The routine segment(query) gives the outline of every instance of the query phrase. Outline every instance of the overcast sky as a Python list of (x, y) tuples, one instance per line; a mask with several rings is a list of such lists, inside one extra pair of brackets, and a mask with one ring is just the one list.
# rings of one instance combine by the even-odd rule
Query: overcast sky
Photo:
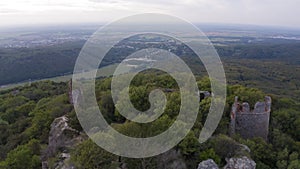
[(37, 24), (88, 23), (94, 22), (101, 23), (110, 21), (130, 15), (135, 14), (149, 12), (156, 12), (174, 15), (195, 23), (225, 23), (242, 24), (265, 25), (292, 27), (296, 27), (300, 28), (300, 0), (0, 0), (0, 26), (27, 25)]

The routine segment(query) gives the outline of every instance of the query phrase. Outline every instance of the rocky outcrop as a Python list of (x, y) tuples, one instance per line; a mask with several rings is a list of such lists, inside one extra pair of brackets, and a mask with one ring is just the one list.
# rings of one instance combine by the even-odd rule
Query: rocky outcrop
[(255, 169), (256, 167), (256, 163), (251, 159), (245, 156), (244, 156), (240, 158), (230, 158), (227, 162), (226, 166), (224, 166), (224, 169)]
[(49, 140), (47, 149), (45, 151), (42, 156), (43, 164), (43, 169), (47, 169), (49, 168), (48, 159), (54, 157), (58, 158), (54, 165), (50, 168), (61, 169), (73, 169), (74, 167), (66, 162), (70, 159), (70, 155), (69, 150), (73, 147), (80, 143), (85, 139), (83, 134), (76, 130), (72, 128), (68, 125), (68, 119), (65, 115), (61, 117), (57, 118), (52, 122), (50, 131), (49, 136)]
[(209, 159), (204, 161), (203, 161), (199, 164), (197, 169), (219, 169), (218, 165), (211, 159)]
[[(251, 159), (245, 156), (241, 157), (236, 157), (225, 160), (227, 161), (227, 164), (222, 168), (225, 169), (255, 169), (256, 167), (256, 163)], [(199, 164), (197, 169), (219, 169), (219, 168), (215, 162), (211, 159), (207, 159), (209, 160), (203, 161), (200, 163)]]

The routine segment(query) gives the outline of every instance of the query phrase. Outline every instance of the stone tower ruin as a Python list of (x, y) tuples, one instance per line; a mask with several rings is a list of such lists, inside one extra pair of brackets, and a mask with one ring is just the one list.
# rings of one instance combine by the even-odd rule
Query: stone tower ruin
[(253, 110), (250, 110), (250, 105), (246, 102), (242, 103), (238, 102), (238, 98), (236, 95), (234, 104), (232, 106), (231, 116), (230, 131), (230, 135), (239, 134), (242, 138), (246, 139), (256, 137), (260, 137), (267, 141), (269, 128), (269, 123), (271, 107), (271, 97), (267, 96), (265, 97), (265, 101), (263, 102), (257, 102), (255, 105)]

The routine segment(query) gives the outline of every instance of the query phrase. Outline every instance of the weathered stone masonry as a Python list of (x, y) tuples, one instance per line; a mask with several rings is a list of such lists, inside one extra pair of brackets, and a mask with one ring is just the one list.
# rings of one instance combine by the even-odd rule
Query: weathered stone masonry
[(238, 101), (238, 97), (235, 97), (235, 101), (232, 107), (231, 117), (230, 132), (231, 135), (238, 134), (243, 138), (247, 139), (250, 138), (256, 137), (260, 137), (266, 140), (267, 142), (268, 135), (271, 106), (271, 97), (267, 96), (266, 96), (264, 102), (257, 102), (254, 107), (254, 111), (253, 109), (251, 112), (249, 104), (245, 102), (241, 104)]

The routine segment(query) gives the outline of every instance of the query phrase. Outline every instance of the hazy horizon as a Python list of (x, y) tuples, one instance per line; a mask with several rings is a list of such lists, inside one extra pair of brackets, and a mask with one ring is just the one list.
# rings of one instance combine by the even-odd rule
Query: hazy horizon
[[(111, 23), (109, 22), (83, 22), (79, 23), (58, 23), (30, 24), (16, 25), (12, 25), (0, 26), (0, 32), (4, 33), (6, 32), (10, 32), (21, 31), (19, 32), (28, 31), (32, 31), (37, 30), (35, 31), (54, 30), (62, 29), (65, 30), (70, 30), (74, 29), (74, 30), (87, 28), (88, 29), (94, 29), (96, 30), (101, 27), (105, 25)], [(209, 31), (211, 31), (215, 29), (220, 30), (220, 29), (237, 30), (256, 31), (260, 30), (269, 31), (291, 31), (295, 32), (300, 33), (300, 27), (293, 27), (277, 25), (264, 25), (240, 23), (214, 23), (202, 22), (204, 23), (198, 22), (190, 22), (199, 28), (203, 31), (205, 31), (205, 29), (209, 29)]]
[(44, 0), (11, 0), (0, 2), (0, 27), (18, 27), (27, 26), (50, 25), (80, 24), (97, 23), (107, 23), (130, 15), (142, 13), (159, 13), (173, 15), (184, 19), (192, 23), (230, 24), (252, 25), (277, 27), (300, 28), (300, 23), (296, 16), (300, 15), (298, 8), (300, 1), (294, 0), (288, 0), (284, 1), (280, 0), (216, 0), (179, 0), (175, 2), (166, 0), (133, 0), (129, 1), (121, 0), (62, 0), (58, 1)]

